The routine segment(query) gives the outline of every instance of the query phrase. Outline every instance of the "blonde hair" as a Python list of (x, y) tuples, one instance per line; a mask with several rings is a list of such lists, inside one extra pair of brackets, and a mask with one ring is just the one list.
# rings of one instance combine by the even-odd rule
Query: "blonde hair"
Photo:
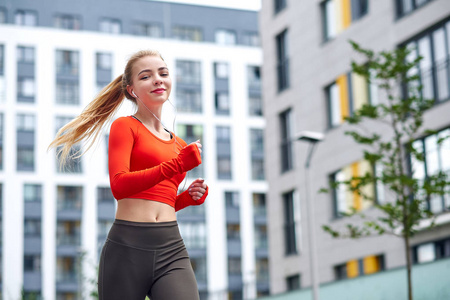
[[(69, 160), (81, 157), (86, 151), (90, 149), (96, 140), (105, 124), (110, 121), (114, 114), (122, 103), (125, 97), (136, 104), (136, 99), (128, 93), (127, 86), (132, 84), (132, 73), (133, 65), (140, 59), (147, 56), (157, 56), (163, 59), (159, 52), (155, 50), (141, 50), (130, 57), (127, 63), (123, 74), (119, 76), (106, 86), (86, 107), (81, 114), (61, 128), (57, 133), (55, 138), (50, 144), (48, 149), (57, 148), (57, 153), (61, 167), (67, 164)], [(84, 151), (71, 152), (73, 146), (82, 141), (87, 142), (87, 147)]]

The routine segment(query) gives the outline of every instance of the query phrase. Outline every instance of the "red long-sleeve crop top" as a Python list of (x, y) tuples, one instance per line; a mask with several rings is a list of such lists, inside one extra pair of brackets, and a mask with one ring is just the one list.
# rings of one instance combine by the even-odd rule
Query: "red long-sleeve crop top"
[(117, 118), (111, 126), (109, 141), (109, 170), (111, 190), (117, 200), (125, 198), (136, 198), (157, 201), (171, 205), (177, 211), (191, 205), (200, 205), (205, 201), (208, 191), (197, 201), (193, 200), (187, 191), (177, 195), (178, 187), (185, 177), (187, 171), (201, 164), (201, 157), (198, 147), (194, 144), (188, 145), (179, 137), (166, 141), (157, 137), (152, 133), (139, 121), (130, 116)]

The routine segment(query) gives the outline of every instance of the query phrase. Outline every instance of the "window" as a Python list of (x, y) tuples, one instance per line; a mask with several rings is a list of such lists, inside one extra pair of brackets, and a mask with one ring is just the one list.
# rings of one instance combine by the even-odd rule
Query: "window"
[(30, 47), (26, 47), (19, 46), (17, 49), (17, 102), (24, 102), (31, 103), (35, 101), (35, 80), (34, 75), (35, 71), (34, 64), (34, 48)]
[(182, 83), (183, 84), (200, 84), (201, 82), (201, 66), (200, 62), (192, 61), (185, 61), (177, 60), (176, 63), (176, 80), (178, 84)]
[(40, 255), (25, 255), (24, 258), (24, 271), (27, 272), (36, 272), (41, 270), (41, 259)]
[(365, 16), (368, 12), (368, 4), (369, 0), (355, 0), (345, 1), (331, 0), (327, 0), (323, 2), (322, 1), (321, 5), (323, 24), (323, 33), (325, 41), (335, 37), (338, 34), (350, 26), (352, 22), (357, 20)]
[(183, 26), (174, 26), (172, 29), (172, 36), (174, 39), (190, 41), (196, 41), (198, 42), (203, 40), (202, 32), (200, 28), (191, 27)]
[(412, 248), (413, 260), (414, 263), (424, 263), (429, 262), (448, 257), (450, 257), (450, 238), (446, 238), (441, 240), (429, 242), (422, 244), (417, 245)]
[(243, 293), (242, 289), (240, 289), (238, 290), (228, 291), (227, 299), (230, 300), (239, 300), (244, 299), (243, 297)]
[(6, 89), (4, 73), (4, 46), (2, 45), (0, 45), (0, 103), (1, 103), (5, 102), (6, 96)]
[(185, 112), (202, 113), (201, 85), (201, 66), (200, 62), (192, 61), (176, 61), (176, 65), (177, 97), (177, 109), (180, 111)]
[(239, 192), (225, 192), (225, 204), (226, 208), (239, 208), (240, 204)]
[(181, 235), (188, 249), (206, 249), (207, 237), (206, 228), (206, 224), (202, 222), (183, 222), (183, 226), (180, 226)]
[(267, 249), (268, 247), (267, 227), (267, 225), (255, 225), (255, 248), (258, 249)]
[(250, 152), (251, 160), (252, 176), (252, 180), (265, 180), (264, 163), (264, 131), (261, 129), (250, 129), (250, 136), (251, 154)]
[(201, 91), (197, 90), (193, 90), (177, 88), (176, 95), (177, 110), (180, 112), (193, 113), (201, 113), (202, 111), (202, 104)]
[(28, 219), (28, 218), (24, 220), (24, 235), (27, 237), (40, 237), (41, 235), (41, 220), (39, 219)]
[(28, 47), (18, 46), (17, 49), (17, 62), (22, 63), (34, 63), (35, 59), (34, 57), (35, 55), (35, 49), (32, 47)]
[(99, 30), (102, 32), (114, 34), (120, 34), (121, 32), (121, 21), (116, 19), (106, 18), (105, 18), (101, 20), (99, 24)]
[(79, 85), (78, 81), (66, 80), (58, 80), (56, 84), (56, 102), (57, 104), (61, 104), (78, 105), (79, 103)]
[(232, 179), (231, 164), (231, 147), (230, 128), (223, 126), (218, 126), (216, 128), (216, 132), (217, 166), (217, 179)]
[(79, 65), (79, 55), (78, 51), (60, 50), (56, 50), (56, 64), (57, 74), (60, 75), (78, 75)]
[(18, 100), (19, 102), (19, 98), (22, 103), (25, 100), (22, 98), (31, 98), (31, 100), (28, 99), (26, 102), (32, 102), (34, 101), (35, 91), (35, 82), (34, 78), (30, 77), (20, 77), (19, 76), (17, 86)]
[(191, 264), (193, 268), (197, 281), (202, 282), (204, 282), (203, 283), (207, 281), (207, 266), (206, 257), (190, 257)]
[(218, 79), (228, 79), (229, 76), (228, 65), (227, 63), (216, 63), (214, 64), (215, 78)]
[(18, 171), (34, 171), (34, 143), (35, 145), (34, 137), (35, 119), (34, 115), (28, 114), (18, 114), (17, 117), (17, 168)]
[(261, 96), (251, 95), (249, 97), (249, 115), (254, 116), (262, 116), (263, 114), (263, 108)]
[(329, 128), (336, 127), (344, 122), (346, 117), (350, 116), (355, 111), (361, 108), (365, 104), (376, 104), (376, 88), (374, 84), (369, 84), (365, 78), (355, 73), (351, 72), (340, 76), (330, 85), (325, 90), (328, 109), (328, 124)]
[(162, 26), (160, 24), (148, 23), (140, 23), (134, 25), (134, 30), (133, 32), (135, 35), (152, 37), (159, 38), (163, 36)]
[(24, 187), (24, 200), (26, 203), (33, 202), (42, 202), (42, 187), (41, 185), (31, 184), (25, 184)]
[(280, 138), (281, 138), (280, 152), (281, 156), (281, 172), (283, 173), (288, 171), (293, 168), (293, 131), (292, 116), (292, 112), (290, 108), (279, 115), (281, 134)]
[(266, 194), (262, 193), (253, 193), (252, 197), (253, 199), (253, 211), (255, 216), (266, 216)]
[(241, 275), (241, 258), (239, 257), (228, 257), (228, 274), (231, 275)]
[(82, 204), (82, 187), (78, 186), (57, 186), (57, 203), (58, 211), (65, 210), (81, 210)]
[(285, 222), (284, 226), (285, 238), (285, 251), (286, 255), (290, 255), (297, 254), (298, 250), (297, 241), (297, 234), (298, 228), (297, 228), (300, 224), (300, 204), (297, 193), (294, 191), (293, 191), (283, 194), (284, 214), (284, 218)]
[(5, 24), (7, 21), (7, 17), (6, 10), (7, 9), (0, 7), (0, 24)]
[(215, 95), (215, 110), (217, 115), (229, 115), (230, 113), (230, 101), (228, 93), (222, 92), (216, 92)]
[(425, 4), (430, 2), (433, 0), (396, 0), (397, 15), (398, 19), (421, 7)]
[(289, 87), (289, 65), (288, 42), (288, 33), (286, 29), (283, 32), (276, 36), (277, 63), (278, 89), (279, 93)]
[(409, 47), (413, 50), (410, 54), (408, 60), (412, 61), (419, 56), (423, 57), (417, 68), (411, 71), (411, 75), (417, 74), (420, 78), (420, 83), (422, 86), (421, 96), (425, 99), (435, 99), (437, 103), (443, 102), (450, 99), (450, 77), (449, 72), (450, 46), (450, 20), (442, 23), (414, 39), (405, 45)]
[(15, 23), (16, 25), (29, 26), (37, 26), (37, 13), (33, 11), (25, 10), (20, 10), (15, 13)]
[(112, 55), (111, 53), (107, 53), (97, 52), (96, 55), (96, 89), (97, 93), (101, 93), (99, 92), (110, 83), (112, 78)]
[[(203, 140), (203, 125), (192, 125), (178, 124), (177, 126), (176, 135), (183, 139), (187, 144), (189, 144), (198, 140)], [(202, 164), (191, 170), (186, 175), (192, 178), (199, 178), (203, 177), (203, 171), (205, 167), (205, 161)], [(203, 146), (202, 151), (202, 156), (205, 157), (205, 146)], [(198, 208), (200, 207), (195, 207)]]
[(256, 263), (256, 277), (257, 283), (268, 283), (269, 281), (269, 263), (268, 258), (256, 258), (255, 265)]
[[(349, 190), (347, 186), (343, 185), (339, 185), (333, 190), (334, 208), (334, 215), (337, 219), (348, 213), (350, 213), (354, 210), (359, 211), (366, 209), (373, 205), (373, 201), (366, 199), (361, 195), (355, 192), (354, 193)], [(368, 161), (359, 161), (345, 167), (331, 175), (331, 182), (339, 182), (351, 180), (352, 177), (356, 177), (363, 176), (367, 173), (373, 173), (372, 167)], [(364, 196), (376, 200), (375, 188), (373, 184), (369, 184), (362, 188), (362, 192)]]
[(258, 66), (248, 66), (247, 69), (247, 73), (248, 85), (250, 89), (257, 89), (257, 90), (261, 89), (261, 78), (260, 67)]
[(112, 68), (112, 55), (109, 53), (96, 53), (96, 63), (97, 69), (107, 70), (111, 70)]
[[(71, 300), (76, 299), (77, 295), (76, 293), (70, 292), (57, 292), (56, 295), (56, 300), (65, 300), (69, 299)], [(77, 274), (73, 275), (76, 276), (76, 275)]]
[(257, 32), (244, 32), (242, 38), (242, 45), (254, 47), (259, 47), (261, 43), (260, 42), (259, 33)]
[(2, 75), (2, 79), (5, 79), (3, 78), (4, 72), (4, 46), (2, 45), (0, 45), (0, 75)]
[(56, 241), (58, 246), (81, 246), (81, 221), (63, 221), (57, 220), (57, 228)]
[[(446, 129), (437, 133), (416, 141), (412, 144), (415, 150), (424, 157), (424, 161), (420, 161), (411, 156), (411, 170), (414, 177), (415, 178), (421, 181), (426, 180), (427, 176), (435, 175), (439, 172), (443, 172), (450, 175), (450, 129)], [(444, 195), (433, 195), (428, 198), (428, 209), (434, 213), (439, 213), (445, 211), (450, 210), (450, 188), (447, 187), (449, 191)]]
[(298, 274), (294, 275), (293, 275), (286, 278), (286, 282), (287, 290), (289, 291), (298, 290), (301, 288), (300, 281), (300, 275)]
[(260, 66), (248, 66), (247, 69), (248, 88), (249, 102), (249, 116), (263, 116), (263, 111), (261, 95), (261, 81)]
[[(62, 257), (57, 257), (56, 270), (56, 282), (77, 282), (79, 276), (78, 275), (76, 264), (77, 264), (76, 257), (68, 257), (60, 256)], [(71, 293), (63, 293), (69, 296), (68, 298), (64, 297), (58, 297), (58, 300), (61, 299), (75, 299), (75, 295), (73, 293), (71, 298), (70, 296)]]
[(241, 232), (240, 224), (227, 224), (227, 239), (229, 240), (233, 240), (240, 241), (240, 230)]
[(99, 187), (98, 189), (97, 187), (97, 198), (98, 202), (112, 203), (115, 204), (114, 201), (115, 201), (114, 197), (110, 188), (103, 188)]
[(217, 44), (224, 45), (235, 45), (236, 43), (236, 34), (234, 31), (225, 29), (220, 29), (215, 31), (215, 41)]
[(54, 27), (63, 29), (74, 30), (80, 30), (81, 28), (81, 23), (80, 18), (72, 15), (59, 15), (54, 18)]
[(3, 115), (4, 114), (0, 113), (0, 170), (4, 169), (3, 168)]
[(275, 13), (277, 13), (283, 10), (286, 6), (286, 4), (287, 0), (274, 0), (274, 9)]
[(351, 260), (343, 264), (338, 265), (334, 267), (335, 275), (336, 280), (340, 280), (348, 278), (354, 278), (359, 276), (371, 274), (379, 272), (384, 270), (384, 255), (373, 255), (369, 256), (359, 259)]

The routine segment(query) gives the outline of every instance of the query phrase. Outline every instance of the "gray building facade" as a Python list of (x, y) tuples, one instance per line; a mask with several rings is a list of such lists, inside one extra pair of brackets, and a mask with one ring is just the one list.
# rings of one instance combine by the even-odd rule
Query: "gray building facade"
[[(450, 110), (449, 52), (450, 48), (450, 2), (445, 0), (422, 1), (378, 0), (357, 1), (351, 0), (302, 1), (286, 0), (263, 0), (259, 18), (264, 60), (263, 71), (263, 99), (266, 122), (265, 142), (267, 179), (270, 187), (268, 194), (268, 225), (271, 284), (271, 293), (276, 294), (312, 285), (310, 242), (306, 201), (313, 202), (315, 222), (313, 226), (316, 243), (317, 271), (320, 284), (368, 274), (367, 267), (372, 265), (374, 273), (406, 265), (403, 240), (389, 235), (358, 240), (334, 239), (321, 229), (322, 225), (341, 227), (349, 221), (338, 216), (348, 205), (333, 194), (317, 194), (320, 188), (329, 187), (329, 179), (346, 173), (353, 167), (361, 167), (362, 153), (352, 139), (343, 133), (350, 128), (342, 122), (343, 111), (350, 113), (359, 101), (383, 101), (383, 96), (372, 86), (359, 87), (364, 91), (365, 99), (358, 98), (357, 79), (351, 73), (351, 61), (361, 59), (352, 49), (348, 41), (353, 40), (367, 48), (377, 51), (393, 49), (402, 45), (415, 46), (417, 54), (425, 58), (420, 70), (424, 96), (435, 98), (438, 103), (425, 114), (424, 128), (434, 129), (444, 135), (449, 133), (450, 121), (448, 117)], [(450, 256), (449, 194), (427, 205), (438, 216), (439, 226), (431, 231), (420, 231), (412, 241), (411, 250), (415, 264)], [(427, 167), (449, 172), (449, 143), (434, 153), (432, 140), (437, 136), (425, 136), (419, 140), (427, 157)], [(312, 158), (310, 171), (311, 197), (306, 192), (304, 167), (309, 145), (295, 141), (300, 131), (312, 131), (324, 133), (325, 137), (318, 145)], [(370, 216), (375, 216), (376, 210), (369, 206), (360, 208)], [(344, 97), (341, 91), (346, 88), (349, 94)], [(440, 164), (432, 163), (439, 155)], [(390, 197), (381, 190), (379, 196)]]

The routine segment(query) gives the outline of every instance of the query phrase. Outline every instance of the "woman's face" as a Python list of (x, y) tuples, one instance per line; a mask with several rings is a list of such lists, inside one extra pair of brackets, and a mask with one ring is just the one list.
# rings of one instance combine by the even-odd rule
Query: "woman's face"
[(132, 85), (127, 87), (128, 92), (134, 97), (138, 98), (137, 101), (141, 100), (148, 106), (161, 105), (168, 99), (171, 91), (172, 83), (166, 63), (158, 56), (146, 56), (136, 61), (132, 69)]

